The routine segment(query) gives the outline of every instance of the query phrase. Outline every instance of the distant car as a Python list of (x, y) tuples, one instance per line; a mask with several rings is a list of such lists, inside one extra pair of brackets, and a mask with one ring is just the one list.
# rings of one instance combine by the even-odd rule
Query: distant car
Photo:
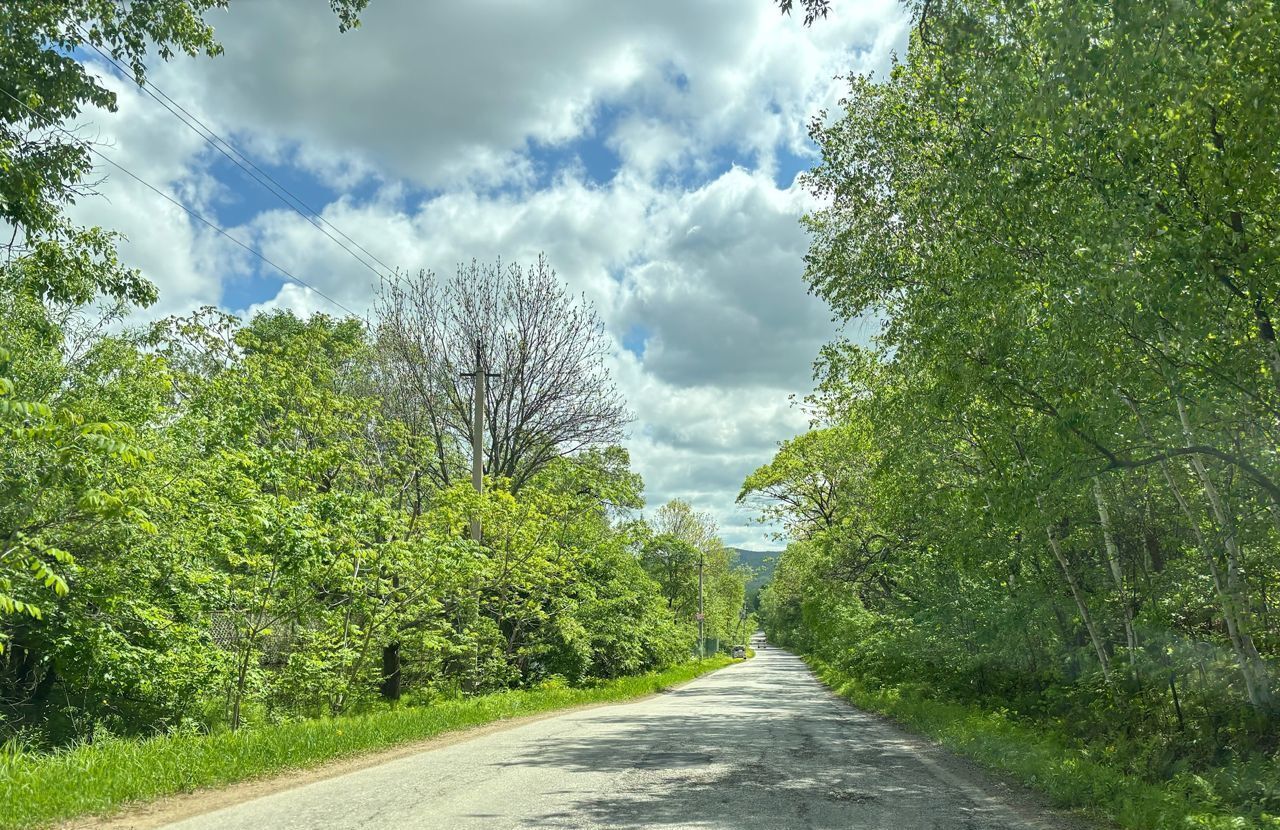
[(744, 647), (740, 646), (735, 646), (732, 650), (732, 657), (736, 659), (742, 659), (746, 657), (746, 651)]

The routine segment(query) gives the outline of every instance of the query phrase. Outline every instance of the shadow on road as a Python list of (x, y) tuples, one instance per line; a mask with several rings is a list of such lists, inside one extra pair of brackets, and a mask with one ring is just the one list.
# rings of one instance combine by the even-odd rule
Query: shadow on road
[(583, 739), (562, 739), (519, 753), (504, 764), (549, 767), (571, 772), (618, 772), (617, 791), (575, 797), (573, 807), (527, 820), (523, 826), (574, 827), (597, 825), (627, 828), (678, 826), (714, 828), (969, 828), (973, 829), (1022, 827), (989, 803), (977, 804), (963, 793), (938, 779), (920, 759), (914, 744), (891, 727), (836, 700), (821, 687), (798, 658), (777, 652), (703, 683), (668, 694), (661, 711), (640, 715), (611, 710), (583, 719)]

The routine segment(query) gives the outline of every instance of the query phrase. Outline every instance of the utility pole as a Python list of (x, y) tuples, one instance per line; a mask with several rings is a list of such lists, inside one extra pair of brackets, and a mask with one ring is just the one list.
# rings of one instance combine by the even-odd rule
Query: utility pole
[[(473, 371), (461, 375), (474, 379), (473, 413), (472, 426), (472, 481), (477, 494), (483, 494), (484, 456), (484, 422), (487, 382), (488, 378), (497, 378), (500, 374), (487, 372), (482, 342), (478, 338), (475, 342), (475, 367)], [(481, 542), (482, 532), (480, 519), (477, 513), (471, 523), (471, 534), (474, 541)]]
[(698, 623), (699, 649), (699, 659), (705, 659), (705, 622), (704, 605), (703, 584), (704, 554), (700, 552), (698, 566), (698, 588), (699, 592), (698, 597), (699, 608), (697, 617)]
[[(462, 378), (471, 377), (474, 381), (472, 436), (472, 481), (477, 494), (483, 494), (484, 456), (484, 422), (487, 380), (498, 375), (487, 371), (482, 341), (478, 337), (475, 342), (474, 368), (472, 372), (462, 373)], [(471, 522), (471, 538), (478, 543), (482, 541), (482, 529), (480, 516), (478, 510)], [(479, 674), (480, 646), (478, 640), (476, 644), (473, 681)], [(476, 600), (475, 612), (477, 619), (479, 614), (478, 583), (473, 576), (472, 592)]]

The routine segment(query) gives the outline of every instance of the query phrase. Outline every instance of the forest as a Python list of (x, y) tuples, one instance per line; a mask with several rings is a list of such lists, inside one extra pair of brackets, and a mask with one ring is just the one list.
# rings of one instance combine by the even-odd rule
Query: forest
[(1280, 350), (1275, 329), (1280, 307), (1280, 130), (1280, 22), (1274, 2), (1024, 3), (926, 0), (914, 3), (910, 46), (886, 78), (850, 77), (840, 106), (811, 123), (822, 159), (804, 179), (818, 206), (805, 219), (811, 241), (805, 279), (842, 321), (871, 320), (875, 338), (832, 342), (815, 361), (816, 392), (805, 401), (813, 429), (781, 445), (774, 459), (746, 480), (741, 497), (785, 525), (792, 541), (761, 601), (769, 635), (885, 696), (955, 702), (1063, 738), (1083, 758), (1220, 803), (1260, 822), (1279, 813), (1277, 659), (1280, 655)]
[[(0, 222), (12, 230), (0, 267), (0, 736), (7, 753), (38, 752), (114, 738), (241, 730), (398, 703), (423, 704), (512, 689), (582, 686), (681, 664), (698, 651), (699, 571), (704, 581), (705, 634), (713, 651), (745, 640), (744, 570), (737, 567), (710, 517), (677, 499), (641, 517), (643, 484), (620, 445), (631, 416), (608, 376), (604, 327), (591, 305), (570, 293), (548, 262), (464, 264), (452, 276), (404, 272), (384, 281), (369, 317), (270, 311), (241, 320), (213, 307), (144, 324), (138, 314), (157, 302), (156, 288), (116, 255), (117, 233), (71, 222), (66, 207), (94, 193), (92, 146), (63, 127), (83, 108), (114, 109), (115, 97), (72, 53), (100, 46), (144, 79), (147, 54), (217, 55), (221, 48), (200, 13), (221, 3), (168, 0), (155, 4), (6, 3), (1, 11)], [(491, 378), (485, 404), (483, 494), (471, 482), (472, 382), (477, 352)], [(353, 27), (364, 2), (334, 0), (338, 27)]]

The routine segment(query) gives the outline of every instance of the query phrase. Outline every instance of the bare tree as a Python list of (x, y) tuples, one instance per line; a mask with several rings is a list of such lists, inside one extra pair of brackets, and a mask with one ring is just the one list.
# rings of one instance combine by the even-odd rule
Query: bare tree
[(461, 266), (451, 279), (441, 279), (429, 271), (383, 286), (377, 305), (378, 339), (389, 381), (402, 385), (398, 405), (419, 410), (437, 447), (430, 474), (442, 486), (465, 474), (464, 460), (471, 441), (471, 381), (461, 376), (474, 370), (478, 345), (488, 371), (499, 375), (491, 379), (486, 403), (485, 468), (492, 475), (509, 478), (517, 490), (552, 459), (591, 447), (618, 442), (631, 417), (604, 364), (610, 348), (603, 324), (587, 299), (569, 294), (543, 255), (531, 266), (473, 263)]

